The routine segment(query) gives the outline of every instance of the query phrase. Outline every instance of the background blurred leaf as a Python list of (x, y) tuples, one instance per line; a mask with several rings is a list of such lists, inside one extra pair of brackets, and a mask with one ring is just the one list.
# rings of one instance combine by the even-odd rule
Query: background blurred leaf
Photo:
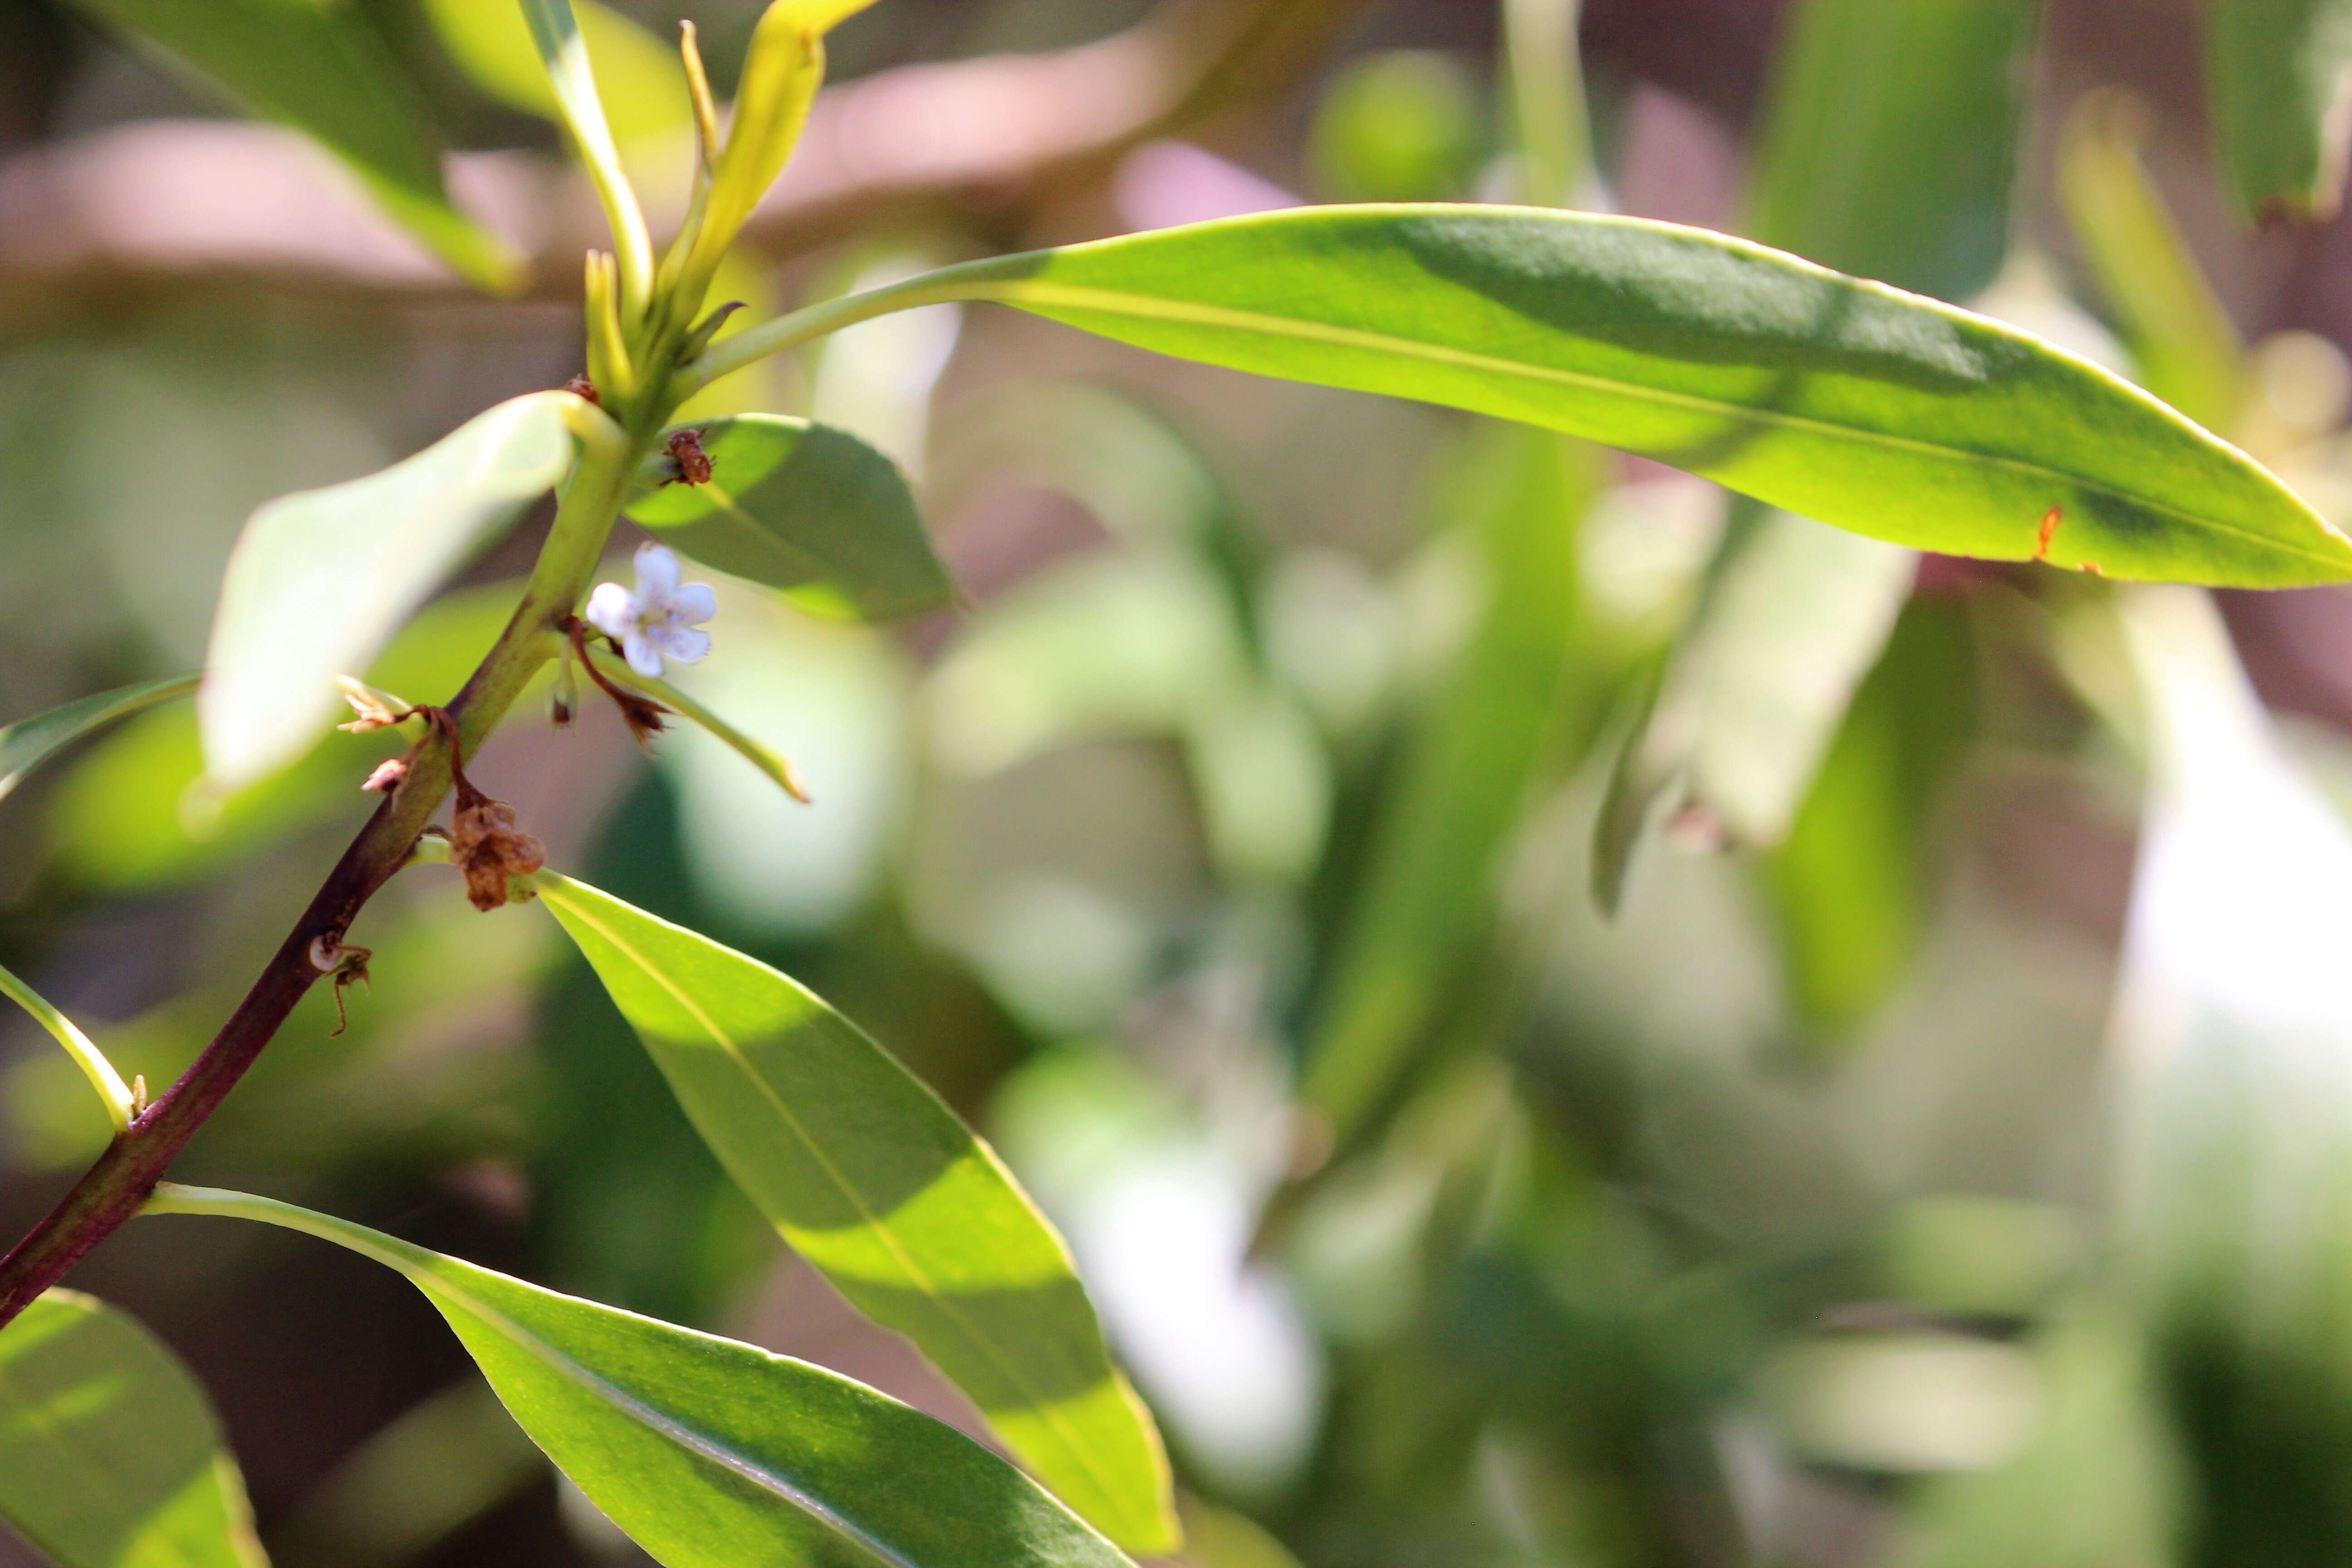
[(215, 81), (259, 114), (289, 123), (314, 137), (352, 168), (381, 205), (467, 279), (495, 292), (514, 292), (524, 281), (521, 259), (450, 203), (443, 184), (439, 147), (425, 117), (424, 99), (361, 8), (348, 0), (310, 0), (290, 5), (280, 0), (77, 0), (79, 5)]
[[(573, 12), (586, 47), (597, 90), (614, 136), (622, 146), (690, 128), (693, 115), (679, 50), (624, 15), (593, 0), (573, 0)], [(475, 84), (499, 100), (561, 125), (565, 121), (546, 70), (540, 63), (521, 6), (495, 0), (425, 0), (424, 8), (444, 46)]]
[(981, 263), (901, 286), (921, 299), (992, 299), (1135, 345), (1245, 371), (1434, 402), (1564, 430), (1681, 467), (1803, 515), (1899, 544), (1995, 559), (2034, 558), (2052, 507), (2065, 518), (2047, 557), (2061, 565), (2096, 564), (2107, 576), (2282, 587), (2352, 576), (2352, 547), (2260, 467), (2105, 372), (1989, 320), (1829, 273), (1716, 234), (1622, 217), (1444, 208), (1303, 209), (1149, 233)]
[(870, 1318), (907, 1335), (967, 1392), (1014, 1451), (1082, 1513), (1140, 1552), (1167, 1551), (1176, 1541), (1165, 1467), (1149, 1416), (1109, 1362), (1098, 1323), (1062, 1243), (989, 1150), (920, 1081), (820, 1000), (775, 970), (578, 883), (545, 876), (541, 895), (598, 972), (714, 1152), (784, 1237)]
[(564, 422), (572, 394), (553, 391), (513, 399), (475, 417), (428, 448), (375, 475), (271, 501), (254, 513), (230, 561), (196, 704), (210, 784), (225, 794), (256, 782), (303, 752), (337, 706), (335, 678), (370, 664), (412, 611), (449, 573), (563, 476), (572, 458), (572, 439)]
[(2211, 0), (2206, 7), (2206, 79), (2219, 157), (2242, 213), (2256, 221), (2279, 216), (2307, 219), (2332, 216), (2340, 203), (2352, 119), (2346, 112), (2352, 88), (2352, 5), (2343, 0)]
[(0, 1517), (63, 1568), (265, 1568), (241, 1479), (202, 1389), (170, 1350), (130, 1317), (87, 1295), (53, 1289), (0, 1331)]
[[(45, 802), (47, 846), (66, 875), (91, 886), (118, 890), (162, 888), (218, 868), (244, 853), (312, 826), (340, 807), (355, 812), (373, 799), (356, 789), (374, 764), (401, 749), (394, 732), (348, 736), (318, 725), (314, 744), (300, 762), (217, 804), (198, 788), (204, 771), (196, 713), (187, 707), (143, 714), (99, 742), (61, 777)], [(520, 585), (509, 582), (456, 593), (422, 611), (364, 672), (372, 683), (414, 700), (445, 700), (454, 695), (510, 616)]]
[(934, 552), (907, 480), (888, 458), (847, 432), (785, 416), (753, 414), (711, 420), (698, 428), (714, 472), (708, 484), (670, 483), (631, 501), (627, 514), (688, 555), (723, 571), (778, 588), (803, 591), (799, 597), (877, 619), (902, 616), (944, 604), (953, 586)]
[(545, 1460), (488, 1387), (471, 1379), (422, 1402), (374, 1434), (312, 1490), (272, 1537), (278, 1568), (399, 1568), (545, 1473)]
[(2188, 247), (2141, 159), (2141, 150), (2153, 127), (2147, 106), (2118, 89), (2085, 94), (2067, 117), (2058, 146), (2058, 190), (2101, 291), (2116, 311), (2143, 385), (2211, 428), (2229, 434), (2242, 414), (2247, 390), (2242, 344), (2233, 324)]
[(30, 771), (57, 750), (99, 728), (195, 689), (199, 678), (190, 675), (165, 678), (97, 694), (0, 729), (0, 798), (5, 798)]
[(549, 1291), (337, 1219), (262, 1198), (164, 1184), (147, 1212), (229, 1215), (287, 1226), (337, 1243), (404, 1274), (441, 1311), (523, 1428), (612, 1521), (672, 1568), (767, 1560), (866, 1568), (877, 1559), (929, 1568), (1120, 1567), (1118, 1552), (1004, 1461), (937, 1421), (835, 1373), (754, 1348)]
[(1304, 1097), (1346, 1140), (1387, 1093), (1449, 1001), (1490, 931), (1501, 851), (1548, 765), (1556, 765), (1577, 728), (1562, 704), (1570, 659), (1579, 642), (1578, 523), (1596, 488), (1595, 454), (1549, 432), (1498, 426), (1481, 430), (1467, 470), (1486, 476), (1485, 492), (1463, 498), (1477, 536), (1486, 603), (1475, 629), (1406, 742), (1401, 777), (1381, 822), (1307, 1047)]

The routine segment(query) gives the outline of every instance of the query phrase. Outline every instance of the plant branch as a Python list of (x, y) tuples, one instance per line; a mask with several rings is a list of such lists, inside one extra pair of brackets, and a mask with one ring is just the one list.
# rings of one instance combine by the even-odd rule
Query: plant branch
[(5, 1326), (106, 1237), (136, 1214), (174, 1159), (258, 1057), (309, 988), (334, 969), (317, 956), (339, 953), (344, 934), (368, 901), (404, 864), (453, 784), (453, 748), (477, 752), (540, 667), (565, 646), (560, 627), (585, 590), (639, 459), (650, 449), (658, 417), (634, 418), (629, 440), (588, 440), (520, 603), (501, 637), (447, 708), (451, 734), (442, 743), (422, 746), (404, 777), (354, 839), (229, 1019), (186, 1074), (129, 1126), (44, 1220), (0, 1261), (0, 1326)]

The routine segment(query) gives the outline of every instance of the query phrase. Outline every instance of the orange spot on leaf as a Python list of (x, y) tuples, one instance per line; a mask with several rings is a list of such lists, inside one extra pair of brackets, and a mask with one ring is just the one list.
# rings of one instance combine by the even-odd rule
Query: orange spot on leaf
[(2033, 559), (2038, 562), (2046, 560), (2063, 518), (2063, 509), (2053, 506), (2044, 515), (2040, 522), (2037, 546)]

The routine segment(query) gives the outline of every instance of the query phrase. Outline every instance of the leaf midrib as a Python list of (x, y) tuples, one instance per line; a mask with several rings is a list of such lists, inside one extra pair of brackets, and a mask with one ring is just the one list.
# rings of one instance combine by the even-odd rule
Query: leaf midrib
[(1961, 458), (2025, 477), (2103, 495), (2166, 516), (2189, 527), (2228, 534), (2352, 574), (2352, 560), (2324, 553), (2218, 518), (2207, 517), (2101, 480), (2032, 461), (1773, 409), (1765, 409), (1587, 373), (1529, 363), (1363, 329), (1223, 307), (1031, 279), (990, 282), (971, 295), (1021, 308), (1052, 307), (1244, 331), (1274, 337), (1367, 350), (1425, 362), (1604, 393), (1639, 402), (1750, 422), (1832, 439), (1944, 458)]
[(628, 959), (685, 1009), (729, 1054), (757, 1086), (802, 1143), (915, 1284), (1025, 1398), (1028, 1408), (1036, 1412), (1061, 1439), (1066, 1449), (1093, 1479), (1107, 1502), (1119, 1495), (1112, 1480), (1097, 1468), (1081, 1434), (1071, 1430), (1058, 1405), (1043, 1397), (1017, 1365), (1006, 1360), (991, 1338), (982, 1332), (907, 1252), (899, 1238), (876, 1214), (743, 1052), (741, 1047), (684, 991), (654, 966), (636, 949), (574, 900), (542, 888), (542, 896), (552, 896)]

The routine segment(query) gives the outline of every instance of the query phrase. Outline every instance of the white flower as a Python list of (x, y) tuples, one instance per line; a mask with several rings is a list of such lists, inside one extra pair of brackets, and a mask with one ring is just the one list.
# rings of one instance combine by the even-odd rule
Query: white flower
[(637, 586), (635, 595), (613, 581), (597, 585), (585, 605), (585, 618), (595, 627), (621, 642), (628, 664), (641, 675), (656, 679), (663, 675), (665, 656), (683, 663), (699, 662), (710, 651), (710, 634), (694, 628), (716, 616), (717, 605), (714, 590), (707, 584), (680, 584), (679, 558), (667, 547), (648, 541), (638, 547), (635, 558)]

